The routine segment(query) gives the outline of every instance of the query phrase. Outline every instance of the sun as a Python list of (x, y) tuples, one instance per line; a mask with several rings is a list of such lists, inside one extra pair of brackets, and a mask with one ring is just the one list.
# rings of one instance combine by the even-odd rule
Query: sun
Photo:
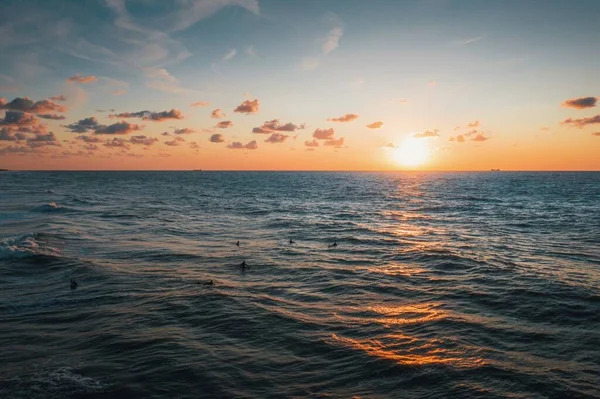
[(417, 139), (412, 137), (404, 140), (398, 148), (394, 149), (393, 154), (394, 161), (402, 165), (409, 167), (417, 167), (426, 163), (429, 157), (429, 149), (424, 139)]

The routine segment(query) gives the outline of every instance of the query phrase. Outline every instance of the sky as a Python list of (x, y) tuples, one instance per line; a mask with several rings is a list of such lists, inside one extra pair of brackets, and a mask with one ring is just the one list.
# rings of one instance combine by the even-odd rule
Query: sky
[(596, 0), (561, 1), (549, 0), (239, 0), (0, 0), (0, 168), (26, 170), (485, 170), (600, 170), (600, 51), (600, 2)]

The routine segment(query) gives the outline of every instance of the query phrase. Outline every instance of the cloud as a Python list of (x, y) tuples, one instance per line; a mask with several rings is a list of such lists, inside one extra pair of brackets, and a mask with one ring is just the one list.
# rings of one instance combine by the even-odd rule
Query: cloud
[(85, 142), (86, 143), (98, 143), (103, 141), (98, 137), (81, 135), (75, 138), (78, 140), (80, 140)]
[(104, 144), (105, 147), (112, 148), (121, 148), (128, 149), (130, 148), (127, 140), (126, 140), (116, 137), (111, 140), (107, 140)]
[(74, 74), (76, 75), (67, 78), (66, 80), (67, 82), (78, 83), (89, 83), (96, 82), (97, 78), (94, 76), (82, 76), (78, 74)]
[(158, 139), (154, 137), (150, 137), (143, 135), (139, 135), (137, 136), (131, 136), (130, 140), (128, 141), (132, 144), (149, 146), (152, 145), (156, 142), (158, 142)]
[(232, 121), (220, 121), (215, 127), (223, 129), (228, 128), (234, 125)]
[(199, 149), (200, 147), (197, 142), (194, 141), (189, 143), (189, 147), (193, 149)]
[(339, 41), (343, 34), (343, 29), (340, 27), (335, 27), (331, 29), (322, 46), (322, 50), (324, 54), (328, 54), (334, 50), (339, 46)]
[(183, 119), (183, 114), (178, 109), (172, 109), (169, 111), (154, 112), (150, 111), (126, 112), (122, 113), (109, 115), (110, 118), (140, 118), (144, 120), (148, 120), (161, 122), (166, 120), (177, 119)]
[(0, 141), (17, 141), (24, 140), (28, 137), (23, 133), (19, 132), (13, 132), (13, 130), (9, 128), (5, 127), (3, 127), (0, 131)]
[(39, 114), (38, 117), (40, 118), (52, 120), (62, 120), (66, 119), (66, 117), (62, 115), (54, 114)]
[(80, 147), (82, 148), (89, 151), (95, 151), (99, 150), (99, 147), (97, 145), (93, 144), (87, 144)]
[(342, 136), (341, 138), (335, 139), (333, 138), (324, 142), (324, 145), (327, 146), (333, 146), (337, 148), (340, 148), (344, 143), (344, 139)]
[(582, 97), (580, 98), (576, 98), (567, 100), (562, 103), (562, 107), (573, 108), (578, 109), (582, 109), (595, 107), (598, 99), (597, 97)]
[(53, 96), (49, 98), (51, 101), (58, 102), (63, 102), (67, 101), (67, 99), (64, 95), (60, 95), (58, 96)]
[(595, 132), (591, 134), (594, 136), (600, 136), (600, 132)]
[(34, 151), (32, 148), (24, 146), (12, 146), (11, 144), (11, 146), (0, 148), (0, 155), (18, 154), (19, 155), (28, 154), (33, 152)]
[(222, 59), (222, 62), (224, 62), (228, 61), (236, 56), (237, 52), (237, 50), (236, 49), (232, 49), (224, 55)]
[(5, 99), (0, 99), (0, 109), (12, 110), (38, 114), (54, 112), (63, 113), (67, 110), (64, 106), (57, 104), (50, 100), (42, 100), (35, 102), (27, 97), (22, 98), (18, 97), (7, 103)]
[(6, 111), (3, 119), (0, 119), (0, 125), (7, 126), (32, 126), (38, 123), (37, 118), (33, 115), (18, 111)]
[(467, 45), (481, 40), (485, 38), (485, 35), (481, 35), (481, 36), (471, 38), (460, 40), (455, 41), (450, 44), (457, 45)]
[(476, 121), (468, 123), (466, 126), (470, 128), (477, 128), (479, 126), (479, 122), (477, 119)]
[(94, 130), (95, 134), (126, 134), (130, 133), (134, 131), (138, 131), (142, 129), (142, 126), (134, 124), (131, 124), (125, 121), (121, 121), (110, 125), (101, 125), (97, 126)]
[(190, 134), (196, 132), (192, 129), (188, 128), (183, 128), (179, 129), (175, 129), (173, 132), (174, 134), (179, 135), (186, 134)]
[(417, 138), (424, 138), (435, 137), (439, 137), (439, 132), (436, 128), (435, 130), (428, 130), (421, 133), (416, 133), (412, 135), (412, 137)]
[(71, 132), (76, 133), (85, 133), (89, 130), (92, 130), (100, 126), (100, 125), (95, 117), (89, 117), (68, 125), (63, 126), (70, 130)]
[(226, 115), (225, 113), (220, 110), (222, 109), (216, 109), (211, 112), (211, 118), (218, 119), (224, 118)]
[(437, 84), (438, 83), (434, 80), (430, 81), (429, 81), (427, 85), (430, 87), (436, 86)]
[(164, 68), (143, 68), (145, 72), (145, 76), (148, 80), (146, 86), (153, 89), (170, 93), (179, 94), (194, 92), (192, 90), (181, 87), (179, 80), (172, 75)]
[(335, 132), (333, 128), (329, 128), (331, 129), (316, 129), (313, 134), (313, 138), (320, 140), (328, 140), (333, 139)]
[(237, 107), (234, 110), (234, 112), (242, 113), (247, 114), (253, 114), (258, 113), (260, 106), (259, 101), (260, 100), (256, 99), (251, 101), (247, 100), (243, 102)]
[(262, 126), (253, 128), (252, 132), (262, 134), (268, 134), (276, 132), (294, 132), (299, 129), (305, 129), (305, 124), (297, 125), (290, 122), (282, 125), (277, 118), (270, 121), (265, 121)]
[(197, 101), (199, 102), (195, 102), (189, 105), (192, 107), (205, 107), (210, 105), (210, 103), (206, 101)]
[(398, 147), (395, 143), (391, 142), (390, 142), (386, 144), (385, 147), (390, 148), (398, 148)]
[(246, 48), (246, 53), (247, 55), (252, 57), (256, 57), (256, 52), (255, 54), (253, 46), (250, 46)]
[(317, 140), (313, 139), (312, 141), (305, 141), (305, 143), (304, 143), (306, 147), (317, 147), (319, 146), (319, 142)]
[(581, 128), (587, 125), (596, 124), (600, 123), (600, 115), (594, 115), (596, 116), (585, 118), (575, 119), (569, 118), (561, 122), (562, 124), (566, 124), (577, 127)]
[(307, 71), (316, 69), (319, 65), (320, 63), (319, 59), (314, 57), (304, 57), (301, 62), (301, 69)]
[(273, 133), (270, 137), (265, 140), (265, 142), (272, 143), (272, 144), (279, 143), (283, 143), (289, 136), (284, 134), (278, 133)]
[(219, 143), (224, 142), (224, 138), (223, 135), (219, 134), (214, 134), (210, 136), (209, 141), (213, 143)]
[(118, 96), (126, 94), (126, 91), (124, 90), (115, 90), (110, 92), (112, 93), (110, 94)]
[(449, 141), (455, 141), (461, 143), (465, 142), (465, 138), (464, 135), (456, 135), (458, 136), (453, 136), (449, 138)]
[(175, 137), (173, 140), (164, 142), (165, 145), (172, 146), (178, 146), (185, 142), (185, 139), (182, 137)]
[(232, 149), (245, 149), (254, 150), (258, 148), (257, 141), (253, 140), (244, 145), (240, 142), (231, 142), (233, 143), (227, 145), (227, 148)]
[(338, 118), (331, 118), (327, 119), (328, 121), (337, 122), (350, 122), (355, 120), (360, 117), (356, 114), (346, 114)]
[(164, 132), (160, 134), (163, 136), (170, 136), (172, 135), (168, 132)]
[(366, 125), (367, 128), (372, 129), (380, 129), (383, 124), (383, 122), (379, 121), (377, 121), (370, 124)]
[(484, 133), (478, 133), (476, 136), (470, 139), (471, 141), (482, 142), (490, 139), (489, 137), (485, 137)]
[(36, 135), (35, 137), (26, 139), (29, 146), (34, 148), (46, 146), (61, 146), (57, 138), (53, 132), (48, 132), (50, 133)]

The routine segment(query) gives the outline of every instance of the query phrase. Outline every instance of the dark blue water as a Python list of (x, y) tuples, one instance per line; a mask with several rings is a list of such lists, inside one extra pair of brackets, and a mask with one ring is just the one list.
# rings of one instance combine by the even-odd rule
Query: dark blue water
[[(231, 397), (282, 398), (290, 397), (365, 398), (600, 398), (600, 173), (412, 173), (108, 172), (0, 173), (0, 398), (168, 398)], [(76, 291), (68, 288), (71, 277), (80, 282)], [(236, 266), (245, 259), (250, 267), (244, 272)], [(212, 278), (214, 286), (198, 284)]]

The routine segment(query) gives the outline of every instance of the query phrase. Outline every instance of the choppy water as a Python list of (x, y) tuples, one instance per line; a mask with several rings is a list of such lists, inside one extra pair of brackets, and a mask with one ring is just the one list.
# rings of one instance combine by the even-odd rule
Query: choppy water
[[(165, 172), (41, 173), (9, 172), (0, 174), (0, 398), (119, 398), (278, 397), (381, 398), (600, 398), (600, 173), (289, 173)], [(243, 273), (237, 266), (243, 259), (252, 267)], [(80, 282), (77, 290), (68, 288), (71, 277)], [(196, 283), (213, 278), (213, 288)], [(339, 247), (327, 248), (335, 240)]]

